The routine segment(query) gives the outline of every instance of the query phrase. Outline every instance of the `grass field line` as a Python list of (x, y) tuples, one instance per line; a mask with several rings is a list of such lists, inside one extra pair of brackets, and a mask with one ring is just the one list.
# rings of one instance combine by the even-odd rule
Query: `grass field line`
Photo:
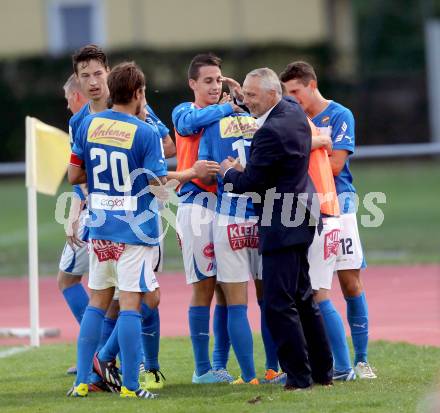
[[(0, 235), (0, 247), (9, 247), (18, 244), (26, 243), (28, 238), (28, 232), (27, 227)], [(60, 231), (60, 224), (53, 222), (47, 222), (38, 225), (38, 234), (41, 235), (46, 236)]]
[(6, 350), (0, 351), (0, 359), (9, 357), (19, 353), (25, 352), (31, 350), (31, 347), (27, 346), (23, 347), (13, 347)]

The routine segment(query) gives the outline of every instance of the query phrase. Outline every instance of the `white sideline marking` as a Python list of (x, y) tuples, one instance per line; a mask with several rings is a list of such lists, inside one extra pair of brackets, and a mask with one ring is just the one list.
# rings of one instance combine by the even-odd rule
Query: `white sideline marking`
[(19, 353), (27, 351), (31, 349), (31, 347), (27, 346), (25, 347), (15, 347), (2, 351), (0, 351), (0, 358), (6, 358)]

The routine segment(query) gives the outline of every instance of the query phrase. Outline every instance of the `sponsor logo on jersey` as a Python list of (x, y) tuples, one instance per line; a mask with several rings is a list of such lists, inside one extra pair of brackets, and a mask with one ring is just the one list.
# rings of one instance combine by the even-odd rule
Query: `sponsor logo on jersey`
[(339, 244), (340, 229), (335, 229), (330, 232), (325, 234), (324, 241), (324, 260), (326, 260), (332, 255), (338, 256), (337, 255)]
[(203, 253), (206, 258), (214, 258), (215, 255), (214, 250), (214, 244), (212, 243), (208, 243), (203, 249)]
[(329, 122), (330, 120), (330, 116), (324, 116), (321, 121), (322, 124), (325, 124)]
[(259, 243), (258, 228), (257, 224), (251, 223), (244, 223), (242, 224), (231, 224), (227, 226), (227, 232), (230, 245), (232, 250), (239, 250), (245, 248), (258, 248)]
[(92, 121), (88, 129), (87, 137), (87, 141), (90, 142), (122, 148), (131, 149), (134, 139), (135, 133), (137, 129), (136, 125), (126, 122), (96, 117)]
[(249, 116), (238, 116), (234, 117), (227, 117), (220, 120), (220, 134), (221, 138), (227, 138), (238, 137), (242, 136), (246, 139), (252, 139), (254, 134), (258, 128), (255, 119)]
[(334, 143), (342, 141), (343, 138), (347, 139), (350, 143), (352, 142), (352, 138), (351, 137), (346, 135), (346, 134), (348, 127), (347, 123), (344, 121), (340, 129), (340, 133), (337, 136)]
[(125, 249), (125, 243), (121, 243), (105, 240), (97, 240), (93, 239), (92, 242), (93, 250), (99, 261), (99, 262), (103, 262), (107, 261), (112, 260), (118, 261), (120, 257)]
[(114, 211), (137, 211), (137, 197), (133, 196), (111, 196), (103, 194), (95, 193), (91, 193), (91, 209), (96, 209)]

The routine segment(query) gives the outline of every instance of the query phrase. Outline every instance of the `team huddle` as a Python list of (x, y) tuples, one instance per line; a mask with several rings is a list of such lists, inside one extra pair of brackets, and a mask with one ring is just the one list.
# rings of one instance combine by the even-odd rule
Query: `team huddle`
[[(64, 86), (68, 107), (74, 114), (69, 123), (72, 153), (67, 176), (74, 189), (66, 244), (61, 257), (57, 283), (80, 327), (76, 367), (68, 370), (77, 376), (67, 396), (84, 397), (95, 391), (113, 392), (129, 398), (154, 399), (166, 380), (159, 366), (160, 322), (159, 310), (160, 292), (157, 276), (164, 262), (160, 211), (166, 198), (166, 188), (174, 188), (179, 199), (175, 227), (182, 254), (187, 284), (193, 288), (188, 317), (194, 360), (193, 384), (226, 383), (233, 385), (282, 384), (286, 390), (301, 390), (313, 384), (331, 385), (333, 380), (347, 381), (376, 378), (367, 360), (368, 336), (368, 310), (359, 270), (366, 267), (357, 226), (355, 196), (348, 158), (354, 151), (354, 120), (350, 111), (338, 103), (324, 99), (319, 92), (314, 68), (305, 62), (292, 62), (278, 77), (270, 68), (252, 70), (242, 84), (221, 74), (221, 60), (213, 54), (195, 55), (188, 68), (188, 82), (195, 100), (178, 105), (171, 111), (176, 141), (145, 100), (145, 75), (134, 62), (123, 62), (110, 70), (105, 53), (97, 45), (87, 45), (72, 56), (74, 73)], [(247, 315), (248, 281), (253, 278), (261, 314), (261, 330), (266, 359), (264, 377), (259, 380), (254, 363), (253, 338)], [(298, 175), (297, 187), (319, 196), (317, 209), (295, 195), (278, 203), (277, 193), (271, 194), (268, 188), (280, 188), (276, 177), (287, 158), (293, 168), (285, 168), (284, 176)], [(271, 276), (273, 263), (280, 268), (291, 265), (272, 252), (280, 241), (283, 249), (293, 243), (299, 258), (292, 264), (303, 272), (297, 284), (278, 287), (290, 274)], [(283, 122), (291, 116), (299, 121), (287, 124), (302, 140), (294, 145), (281, 139), (279, 149), (264, 143), (263, 131), (278, 118)], [(345, 298), (355, 357), (352, 363), (341, 316), (331, 302), (329, 294), (335, 270)], [(306, 237), (283, 243), (283, 232), (275, 229), (304, 211)], [(231, 344), (241, 372), (239, 377), (232, 377), (227, 368)], [(216, 301), (213, 319), (214, 351), (210, 357), (210, 308), (215, 294)], [(177, 171), (167, 171), (166, 158), (177, 156)], [(90, 298), (80, 281), (84, 273), (89, 272)], [(289, 159), (301, 159), (302, 172)], [(283, 123), (276, 123), (283, 132)]]

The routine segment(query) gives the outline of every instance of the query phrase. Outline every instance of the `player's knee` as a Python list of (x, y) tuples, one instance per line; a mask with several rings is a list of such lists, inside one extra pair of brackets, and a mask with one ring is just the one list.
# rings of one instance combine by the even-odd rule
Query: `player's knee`
[(215, 279), (216, 278), (212, 277), (193, 284), (192, 293), (191, 306), (210, 306), (214, 294), (215, 286)]
[(81, 282), (81, 277), (79, 276), (74, 276), (67, 274), (64, 272), (60, 270), (58, 273), (57, 277), (57, 281), (58, 287), (61, 292), (67, 288), (71, 287)]
[(359, 296), (362, 292), (362, 285), (359, 279), (358, 279), (354, 277), (352, 278), (346, 279), (343, 285), (342, 284), (342, 288), (344, 295), (344, 296), (349, 297)]
[(330, 297), (330, 291), (326, 289), (322, 289), (322, 288), (316, 291), (315, 289), (313, 292), (314, 299), (316, 303), (320, 303), (321, 302), (329, 299)]
[(157, 289), (153, 292), (145, 294), (144, 298), (144, 302), (150, 309), (154, 309), (158, 307), (160, 303), (160, 291), (161, 290)]

